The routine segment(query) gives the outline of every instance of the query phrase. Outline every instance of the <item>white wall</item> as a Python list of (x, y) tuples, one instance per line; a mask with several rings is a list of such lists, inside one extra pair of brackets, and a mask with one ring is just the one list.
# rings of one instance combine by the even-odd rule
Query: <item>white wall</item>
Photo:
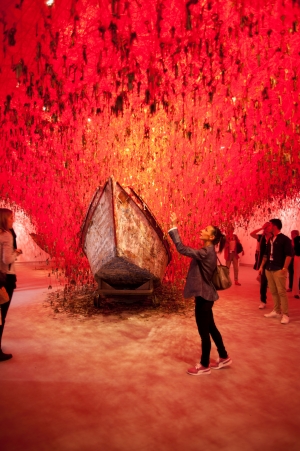
[(17, 244), (18, 248), (22, 249), (23, 253), (18, 257), (17, 261), (20, 262), (47, 261), (45, 260), (50, 259), (50, 256), (39, 247), (29, 235), (33, 231), (29, 229), (31, 228), (25, 227), (21, 222), (15, 221), (14, 225), (14, 229), (16, 233), (17, 237)]
[(14, 211), (15, 222), (13, 226), (17, 236), (17, 244), (18, 248), (22, 249), (23, 252), (24, 253), (17, 258), (17, 262), (42, 262), (48, 259), (50, 260), (50, 256), (39, 247), (30, 236), (30, 233), (34, 233), (36, 232), (35, 228), (30, 219), (25, 212), (17, 208), (13, 205), (6, 204), (0, 201), (0, 206), (4, 208), (8, 208)]

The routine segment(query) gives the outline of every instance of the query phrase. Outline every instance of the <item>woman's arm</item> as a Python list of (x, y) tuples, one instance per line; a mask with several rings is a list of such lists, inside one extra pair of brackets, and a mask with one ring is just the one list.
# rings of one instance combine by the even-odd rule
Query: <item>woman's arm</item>
[(250, 233), (250, 236), (255, 239), (259, 238), (258, 237), (258, 232), (259, 232), (264, 229), (263, 228), (262, 226), (261, 228), (257, 229)]
[(262, 274), (263, 269), (267, 261), (267, 255), (264, 255), (259, 269), (258, 268), (259, 274)]
[(262, 230), (263, 230), (271, 224), (268, 222), (266, 222), (263, 226), (258, 229), (257, 229), (250, 233), (250, 236), (256, 239), (257, 239), (259, 234), (257, 233), (260, 232)]
[(201, 260), (206, 257), (207, 253), (207, 249), (206, 248), (196, 249), (190, 247), (183, 244), (179, 235), (177, 227), (174, 227), (169, 230), (169, 234), (176, 247), (177, 251), (181, 254), (185, 256), (199, 260)]
[(170, 229), (178, 228), (177, 227), (177, 216), (173, 211), (170, 216), (171, 220), (171, 225)]

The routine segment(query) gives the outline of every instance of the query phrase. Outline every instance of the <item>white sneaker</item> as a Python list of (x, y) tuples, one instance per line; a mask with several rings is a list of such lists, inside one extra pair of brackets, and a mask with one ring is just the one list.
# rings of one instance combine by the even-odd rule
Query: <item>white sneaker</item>
[(284, 314), (282, 315), (281, 324), (288, 324), (289, 322), (289, 316), (288, 316)]
[(258, 308), (260, 309), (264, 309), (266, 306), (266, 304), (262, 302), (261, 302)]
[(273, 311), (267, 314), (264, 314), (264, 317), (269, 318), (280, 318), (281, 315), (274, 310)]

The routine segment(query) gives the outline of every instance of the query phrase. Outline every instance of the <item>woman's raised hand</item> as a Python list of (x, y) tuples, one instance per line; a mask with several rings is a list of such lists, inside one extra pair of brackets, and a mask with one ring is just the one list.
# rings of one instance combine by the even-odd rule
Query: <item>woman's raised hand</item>
[(172, 212), (170, 216), (171, 220), (171, 227), (177, 227), (177, 217), (176, 213)]

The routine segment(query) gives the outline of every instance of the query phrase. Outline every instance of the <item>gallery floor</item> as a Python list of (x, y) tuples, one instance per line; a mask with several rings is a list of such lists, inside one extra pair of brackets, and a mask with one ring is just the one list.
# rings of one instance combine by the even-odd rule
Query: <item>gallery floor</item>
[[(3, 343), (3, 352), (12, 352), (14, 359), (0, 363), (0, 450), (5, 451), (206, 451), (224, 450), (233, 451), (295, 451), (300, 449), (300, 360), (299, 356), (300, 334), (300, 302), (289, 293), (291, 322), (287, 325), (281, 325), (278, 319), (266, 319), (259, 307), (259, 286), (255, 279), (256, 274), (251, 267), (240, 267), (240, 287), (235, 286), (223, 293), (214, 307), (215, 320), (221, 331), (228, 351), (233, 360), (232, 366), (204, 376), (194, 377), (186, 374), (186, 369), (199, 360), (199, 339), (191, 309), (184, 314), (165, 314), (151, 316), (140, 314), (119, 318), (114, 315), (99, 315), (85, 319), (56, 313), (44, 303), (48, 291), (46, 271), (37, 271), (32, 265), (18, 264), (19, 282), (8, 317)], [(212, 359), (218, 355), (213, 345)], [(271, 311), (271, 298), (266, 311)]]

